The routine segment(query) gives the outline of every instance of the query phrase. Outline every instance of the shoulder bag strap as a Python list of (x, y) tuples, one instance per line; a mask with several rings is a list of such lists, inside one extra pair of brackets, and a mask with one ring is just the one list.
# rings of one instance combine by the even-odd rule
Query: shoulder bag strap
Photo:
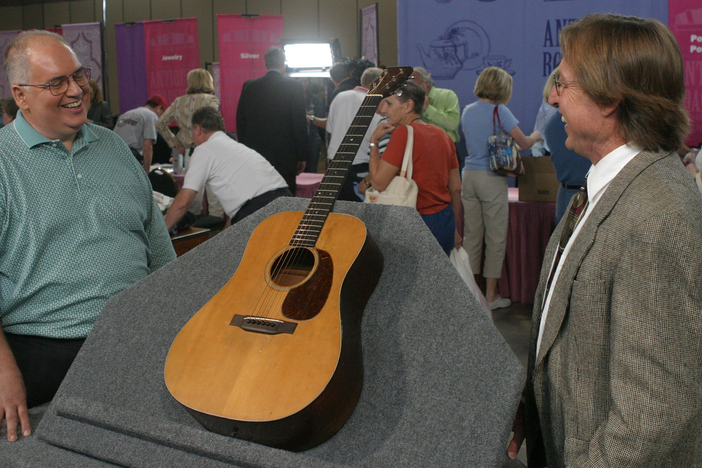
[(497, 123), (499, 124), (499, 128), (502, 129), (501, 121), (498, 110), (499, 105), (496, 105), (493, 112), (493, 135), (497, 133), (495, 125), (495, 119), (497, 119)]
[(413, 128), (410, 124), (406, 126), (408, 132), (407, 135), (407, 139), (403, 162), (400, 173), (400, 177), (406, 177), (410, 179), (412, 178), (413, 168), (413, 143), (414, 141)]

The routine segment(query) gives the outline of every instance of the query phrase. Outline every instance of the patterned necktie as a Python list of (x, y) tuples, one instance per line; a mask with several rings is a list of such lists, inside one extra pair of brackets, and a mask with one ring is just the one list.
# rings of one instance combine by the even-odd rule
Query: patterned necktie
[(565, 248), (589, 203), (587, 191), (587, 175), (579, 191), (574, 197), (566, 218), (564, 229), (563, 229), (548, 279), (544, 295), (544, 302), (547, 297), (558, 266)]

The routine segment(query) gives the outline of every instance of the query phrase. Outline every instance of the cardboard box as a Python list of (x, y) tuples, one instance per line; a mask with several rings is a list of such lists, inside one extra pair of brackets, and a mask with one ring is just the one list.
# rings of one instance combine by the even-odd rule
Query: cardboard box
[(519, 176), (518, 180), (519, 196), (519, 201), (540, 202), (556, 202), (558, 189), (560, 185), (556, 178), (554, 167), (548, 155), (541, 157), (523, 157), (522, 159), (525, 171), (524, 175)]

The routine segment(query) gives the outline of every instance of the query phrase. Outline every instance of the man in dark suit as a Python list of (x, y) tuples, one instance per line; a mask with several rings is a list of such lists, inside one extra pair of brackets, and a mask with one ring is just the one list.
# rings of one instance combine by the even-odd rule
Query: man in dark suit
[(593, 162), (583, 190), (570, 201), (569, 210), (550, 239), (535, 299), (524, 405), (519, 409), (508, 453), (514, 458), (526, 434), (529, 467), (698, 467), (702, 456), (702, 260), (695, 247), (702, 244), (702, 198), (676, 152), (689, 130), (689, 119), (684, 108), (685, 87), (682, 55), (673, 34), (658, 20), (615, 15), (591, 14), (563, 29), (560, 34), (563, 57), (548, 99), (566, 121), (567, 147)]
[(296, 187), (295, 176), (304, 170), (307, 157), (307, 133), (306, 110), (302, 85), (294, 79), (284, 77), (285, 67), (285, 56), (283, 50), (275, 46), (268, 49), (264, 56), (267, 74), (260, 78), (249, 80), (244, 83), (237, 111), (237, 134), (239, 142), (263, 155), (284, 178), (294, 195)]

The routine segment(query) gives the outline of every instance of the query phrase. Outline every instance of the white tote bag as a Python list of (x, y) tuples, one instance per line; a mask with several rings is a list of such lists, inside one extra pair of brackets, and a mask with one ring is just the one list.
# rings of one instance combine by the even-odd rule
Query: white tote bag
[(478, 301), (487, 315), (492, 319), (492, 311), (488, 304), (486, 299), (476, 282), (471, 268), (468, 253), (462, 248), (458, 249), (454, 248), (450, 254), (450, 260), (472, 293)]
[(416, 183), (412, 178), (413, 165), (412, 161), (413, 145), (414, 138), (412, 125), (407, 125), (408, 132), (407, 137), (407, 141), (402, 166), (399, 175), (395, 176), (385, 190), (380, 192), (372, 187), (368, 188), (365, 193), (365, 202), (377, 204), (407, 206), (416, 208), (417, 197), (418, 193), (418, 187)]

